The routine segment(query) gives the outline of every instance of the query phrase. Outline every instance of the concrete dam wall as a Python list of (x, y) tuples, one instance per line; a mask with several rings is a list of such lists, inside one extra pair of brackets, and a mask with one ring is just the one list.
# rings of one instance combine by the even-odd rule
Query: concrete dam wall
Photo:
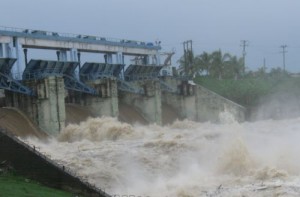
[[(30, 147), (10, 134), (22, 137), (33, 136), (40, 138), (51, 136), (56, 136), (69, 124), (77, 124), (91, 117), (98, 117), (107, 116), (117, 118), (121, 121), (133, 124), (170, 124), (177, 119), (181, 120), (186, 119), (194, 121), (205, 121), (220, 122), (220, 112), (229, 112), (236, 121), (245, 121), (244, 108), (180, 76), (162, 76), (160, 72), (165, 65), (160, 64), (160, 51), (161, 47), (159, 43), (143, 42), (128, 40), (112, 40), (96, 36), (70, 35), (53, 32), (30, 30), (5, 29), (0, 31), (0, 89), (4, 89), (5, 108), (0, 110), (0, 126), (7, 129), (9, 133), (0, 130), (0, 159), (12, 162), (17, 171), (38, 180), (47, 185), (59, 188), (71, 188), (71, 192), (77, 187), (76, 193), (91, 196), (108, 196), (104, 192), (85, 183), (73, 174), (67, 172), (65, 166), (59, 166), (36, 151), (34, 147)], [(56, 52), (57, 60), (27, 59), (31, 49), (47, 49)], [(81, 62), (80, 56), (86, 53), (94, 53), (103, 55), (105, 63), (93, 62)], [(134, 57), (134, 63), (125, 67), (124, 56)]]
[[(95, 88), (98, 94), (96, 95), (85, 94), (80, 92), (66, 91), (64, 88), (64, 80), (58, 77), (49, 77), (41, 80), (29, 81), (25, 82), (37, 92), (37, 96), (34, 97), (22, 94), (5, 91), (6, 105), (10, 107), (18, 108), (30, 118), (36, 126), (50, 135), (57, 135), (67, 124), (83, 122), (89, 117), (94, 117), (109, 116), (118, 118), (122, 121), (130, 123), (136, 123), (144, 124), (155, 123), (160, 125), (170, 123), (177, 119), (186, 119), (203, 122), (206, 121), (218, 122), (220, 112), (227, 112), (231, 114), (235, 120), (241, 122), (245, 120), (245, 108), (221, 96), (198, 85), (192, 84), (186, 81), (178, 80), (174, 78), (167, 78), (152, 80), (135, 81), (130, 83), (131, 86), (144, 91), (138, 93), (119, 90), (116, 81), (108, 79), (102, 80), (90, 81), (89, 85)], [(177, 92), (165, 91), (160, 85), (162, 81), (167, 84)]]

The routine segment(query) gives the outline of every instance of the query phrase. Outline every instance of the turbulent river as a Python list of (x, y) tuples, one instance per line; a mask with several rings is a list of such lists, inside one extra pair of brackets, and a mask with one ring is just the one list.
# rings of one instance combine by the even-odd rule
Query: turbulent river
[(77, 125), (69, 125), (57, 139), (49, 139), (46, 143), (37, 139), (27, 139), (31, 144), (40, 147), (40, 151), (46, 153), (59, 163), (66, 166), (79, 175), (112, 195), (128, 195), (158, 197), (219, 196), (300, 196), (300, 117), (288, 120), (269, 120), (253, 122), (246, 122), (241, 124), (234, 122), (227, 113), (221, 114), (222, 124), (204, 123), (198, 123), (190, 121), (177, 121), (171, 125), (162, 127), (155, 125), (145, 126), (122, 123), (112, 118), (96, 118), (90, 119)]

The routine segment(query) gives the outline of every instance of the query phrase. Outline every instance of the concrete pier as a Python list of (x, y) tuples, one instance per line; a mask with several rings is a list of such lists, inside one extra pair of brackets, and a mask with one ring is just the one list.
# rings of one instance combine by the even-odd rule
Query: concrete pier
[(162, 123), (161, 101), (161, 94), (160, 85), (158, 80), (146, 80), (144, 81), (138, 81), (130, 82), (133, 86), (140, 87), (144, 88), (144, 94), (138, 94), (127, 92), (125, 92), (121, 91), (120, 94), (119, 98), (119, 102), (122, 102), (133, 107), (150, 123), (155, 123), (159, 125), (163, 124)]
[(5, 91), (5, 95), (6, 99), (5, 101), (7, 106), (13, 107), (17, 107), (30, 117), (41, 129), (50, 135), (57, 135), (65, 126), (65, 90), (64, 85), (63, 78), (59, 77), (49, 77), (39, 80), (35, 80), (25, 81), (24, 84), (32, 89), (36, 92), (36, 96), (31, 96), (23, 94), (13, 92), (9, 91)]
[(162, 101), (163, 105), (166, 104), (172, 107), (177, 113), (178, 118), (181, 119), (187, 119), (196, 121), (197, 119), (197, 115), (196, 117), (197, 110), (195, 104), (196, 99), (195, 96), (195, 92), (194, 94), (195, 87), (187, 83), (186, 81), (178, 80), (172, 77), (165, 77), (161, 79), (173, 89), (177, 91), (176, 92), (172, 92), (164, 91), (162, 94)]
[(75, 103), (87, 107), (93, 116), (99, 117), (104, 116), (117, 117), (119, 112), (118, 111), (118, 96), (117, 83), (116, 79), (110, 78), (108, 79), (99, 79), (92, 81), (86, 82), (87, 85), (95, 89), (96, 91), (96, 95), (84, 94), (79, 93), (81, 92), (77, 92), (72, 96), (71, 97), (70, 93), (68, 97), (71, 102), (69, 103)]

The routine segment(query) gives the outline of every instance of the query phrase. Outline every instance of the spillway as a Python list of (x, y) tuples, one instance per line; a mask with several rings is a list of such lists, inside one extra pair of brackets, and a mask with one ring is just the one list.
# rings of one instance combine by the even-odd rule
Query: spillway
[[(129, 194), (151, 196), (201, 196), (203, 191), (210, 192), (219, 181), (206, 183), (202, 182), (210, 177), (223, 179), (224, 174), (216, 175), (214, 169), (206, 169), (207, 166), (215, 166), (218, 162), (214, 159), (221, 157), (223, 149), (231, 145), (225, 140), (237, 137), (229, 132), (227, 127), (246, 127), (246, 135), (251, 129), (247, 124), (219, 125), (208, 123), (197, 123), (191, 121), (204, 121), (220, 122), (219, 113), (229, 111), (234, 118), (230, 118), (225, 121), (235, 119), (242, 123), (245, 119), (245, 108), (192, 82), (188, 76), (161, 76), (161, 69), (165, 66), (160, 64), (160, 44), (128, 40), (113, 40), (97, 36), (81, 35), (70, 35), (39, 30), (4, 28), (0, 28), (0, 63), (1, 85), (0, 89), (4, 89), (5, 106), (15, 108), (4, 108), (0, 110), (0, 125), (22, 139), (29, 137), (29, 143), (34, 145), (31, 152), (37, 153), (35, 147), (51, 156), (60, 166), (58, 170), (63, 171), (66, 166), (90, 182), (117, 196), (123, 196)], [(56, 52), (57, 60), (35, 59), (28, 59), (31, 49), (48, 49)], [(82, 62), (80, 58), (85, 53), (100, 53), (105, 62)], [(133, 65), (125, 66), (124, 56), (134, 57)], [(20, 159), (9, 153), (10, 148), (2, 148), (5, 153), (13, 159)], [(38, 139), (48, 135), (52, 137), (45, 142)], [(16, 147), (17, 154), (22, 154)], [(16, 164), (24, 164), (17, 160)], [(38, 129), (42, 129), (47, 135)]]
[(162, 105), (162, 123), (163, 125), (170, 124), (171, 124), (177, 120), (181, 119), (177, 111), (169, 105), (164, 103)]
[(139, 123), (140, 124), (144, 124), (142, 125), (148, 124), (147, 120), (132, 106), (128, 105), (124, 103), (120, 103), (119, 106), (119, 119), (124, 122), (131, 124)]
[(14, 108), (0, 108), (0, 123), (1, 127), (13, 134), (20, 137), (28, 137), (32, 136), (40, 138), (44, 138), (48, 135), (40, 129), (23, 113), (21, 111)]
[(93, 117), (93, 114), (86, 108), (85, 108), (82, 106), (74, 104), (66, 104), (66, 125), (71, 124), (78, 124), (83, 121), (86, 121), (89, 117)]
[(165, 126), (150, 125), (146, 126), (137, 125), (133, 126), (118, 121), (114, 118), (99, 118), (91, 119), (78, 125), (73, 125), (66, 128), (57, 139), (51, 139), (47, 144), (35, 139), (29, 139), (30, 143), (34, 144), (52, 156), (58, 163), (67, 165), (81, 176), (86, 177), (88, 181), (102, 187), (110, 194), (118, 196), (127, 195), (158, 197), (165, 196), (183, 197), (190, 196), (196, 197), (201, 196), (227, 197), (236, 196), (298, 196), (300, 192), (300, 167), (299, 153), (300, 149), (299, 142), (300, 119), (280, 120), (270, 120), (240, 123), (235, 122), (228, 113), (221, 114), (222, 124), (204, 123), (198, 123), (190, 121), (177, 121), (171, 125)]

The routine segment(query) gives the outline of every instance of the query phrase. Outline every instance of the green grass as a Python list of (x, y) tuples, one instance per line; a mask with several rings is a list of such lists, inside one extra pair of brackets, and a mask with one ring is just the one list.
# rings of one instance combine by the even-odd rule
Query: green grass
[(212, 78), (204, 77), (195, 77), (195, 82), (223, 96), (229, 99), (246, 107), (251, 107), (259, 105), (262, 101), (270, 98), (270, 96), (278, 94), (284, 95), (297, 98), (300, 98), (300, 78), (282, 77), (250, 77), (237, 80), (231, 79), (226, 79), (220, 80)]
[(6, 174), (4, 175), (0, 175), (0, 197), (72, 197), (72, 194), (62, 191), (46, 187), (34, 181), (18, 176), (10, 174)]

